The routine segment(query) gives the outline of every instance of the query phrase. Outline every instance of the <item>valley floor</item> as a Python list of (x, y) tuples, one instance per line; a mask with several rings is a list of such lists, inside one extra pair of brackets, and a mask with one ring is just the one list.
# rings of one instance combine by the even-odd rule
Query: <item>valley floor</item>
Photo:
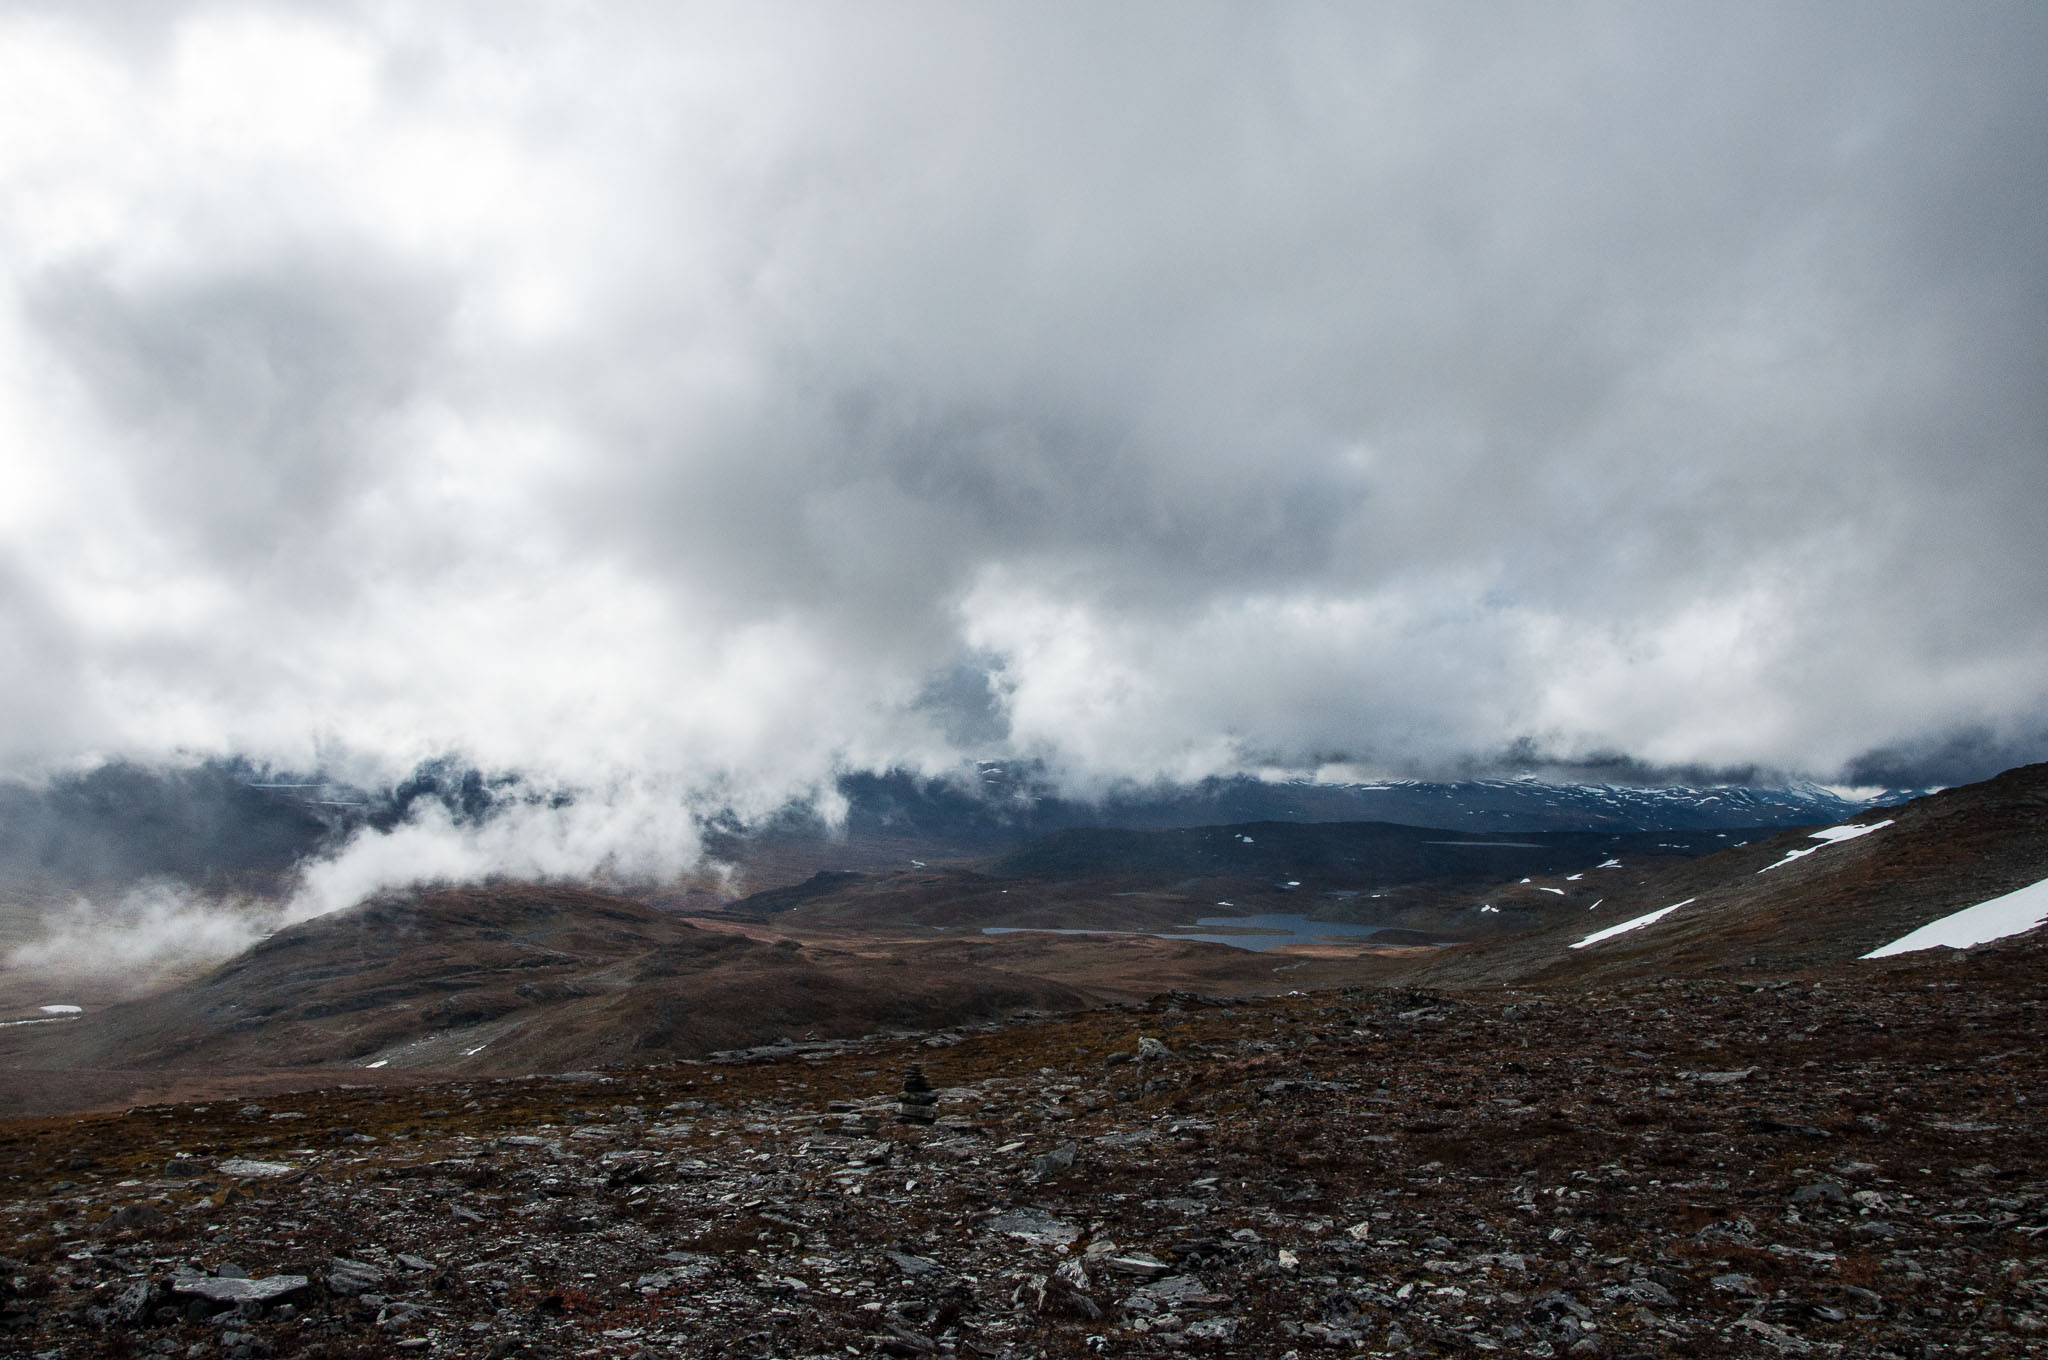
[[(1189, 994), (1006, 1027), (598, 1073), (312, 1092), (0, 1124), (0, 1351), (27, 1356), (368, 1357), (1297, 1355), (2048, 1356), (2048, 979), (2039, 942), (2019, 941), (1960, 958), (1944, 953), (1774, 977), (1630, 983), (1566, 990), (1437, 993), (1364, 988), (1224, 1003)], [(938, 1088), (931, 1125), (901, 1122), (898, 1095), (913, 1064)]]

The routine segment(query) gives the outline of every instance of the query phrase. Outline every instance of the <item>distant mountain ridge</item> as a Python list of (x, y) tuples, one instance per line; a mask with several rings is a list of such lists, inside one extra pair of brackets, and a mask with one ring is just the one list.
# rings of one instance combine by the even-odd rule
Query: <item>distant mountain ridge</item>
[[(799, 881), (818, 868), (897, 865), (909, 858), (986, 858), (1072, 828), (1164, 829), (1269, 822), (1383, 822), (1484, 833), (1698, 831), (1838, 822), (1876, 804), (1904, 801), (1904, 790), (1857, 801), (1820, 786), (1558, 784), (1530, 778), (1330, 784), (1233, 777), (1186, 786), (1124, 789), (1094, 801), (1063, 795), (1036, 767), (985, 765), (956, 779), (930, 779), (901, 771), (843, 773), (836, 783), (847, 810), (842, 825), (828, 827), (809, 805), (792, 805), (761, 823), (715, 818), (705, 838), (712, 857), (761, 871), (752, 887)], [(452, 760), (428, 762), (388, 789), (366, 789), (319, 776), (281, 773), (235, 759), (172, 770), (120, 762), (38, 784), (0, 781), (0, 885), (95, 891), (157, 876), (205, 890), (271, 894), (288, 890), (296, 864), (331, 851), (362, 830), (389, 830), (432, 805), (460, 824), (477, 824), (543, 794), (513, 774), (490, 775)], [(787, 873), (768, 868), (795, 857)]]
[(1119, 790), (1096, 802), (1065, 797), (1033, 772), (993, 766), (978, 772), (981, 788), (971, 791), (949, 781), (919, 780), (902, 773), (843, 775), (838, 786), (848, 801), (847, 832), (952, 831), (1026, 840), (1070, 827), (1162, 828), (1228, 825), (1259, 821), (1390, 822), (1414, 826), (1512, 831), (1675, 831), (1799, 825), (1844, 818), (1868, 807), (1900, 802), (1919, 795), (1919, 790), (1887, 790), (1859, 799), (1811, 782), (1781, 786), (1570, 784), (1525, 777), (1438, 782), (1405, 779), (1352, 784), (1264, 780), (1246, 776), (1210, 779), (1191, 786)]

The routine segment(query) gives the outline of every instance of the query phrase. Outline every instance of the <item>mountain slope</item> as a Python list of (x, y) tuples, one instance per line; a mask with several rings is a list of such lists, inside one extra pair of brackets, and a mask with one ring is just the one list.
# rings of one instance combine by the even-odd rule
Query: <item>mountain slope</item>
[(1003, 1016), (1020, 1009), (1063, 1009), (1086, 1005), (1085, 997), (1057, 984), (968, 965), (931, 973), (853, 954), (699, 928), (650, 906), (601, 894), (556, 886), (494, 885), (382, 899), (284, 930), (199, 981), (160, 996), (108, 1008), (59, 1034), (33, 1036), (42, 1057), (96, 1068), (161, 1064), (281, 1067), (335, 1064), (493, 1071), (528, 1071), (658, 1060), (795, 1036), (844, 1037), (893, 1028), (921, 1028)]
[[(1417, 975), (1448, 986), (1656, 973), (1695, 974), (1744, 969), (1795, 969), (1858, 958), (1934, 920), (2048, 877), (2048, 764), (2017, 768), (1993, 779), (1862, 814), (1845, 826), (1858, 834), (1822, 836), (1812, 829), (1790, 832), (1650, 874), (1619, 876), (1597, 911), (1552, 911), (1543, 925), (1509, 940), (1447, 951)], [(1593, 934), (1661, 911), (1667, 914), (1624, 932), (1575, 948)]]

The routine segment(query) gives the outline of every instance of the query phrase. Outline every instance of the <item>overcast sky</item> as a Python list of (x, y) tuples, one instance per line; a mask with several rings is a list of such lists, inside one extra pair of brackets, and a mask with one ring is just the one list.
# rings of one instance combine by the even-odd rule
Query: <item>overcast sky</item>
[(1844, 778), (1965, 777), (2048, 749), (2048, 7), (2016, 5), (558, 4), (14, 4), (0, 18), (0, 765), (23, 775), (100, 758), (231, 754), (370, 778), (441, 752), (586, 788), (624, 779), (767, 805), (843, 769), (1036, 756), (1075, 786), (1245, 770), (1452, 773), (1520, 753)]

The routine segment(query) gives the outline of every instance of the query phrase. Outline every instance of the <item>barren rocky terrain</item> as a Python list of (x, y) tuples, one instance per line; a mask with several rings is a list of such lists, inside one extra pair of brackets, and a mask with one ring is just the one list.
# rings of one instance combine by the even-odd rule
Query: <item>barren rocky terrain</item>
[(399, 895), (285, 929), (189, 985), (89, 1013), (76, 1022), (0, 1029), (0, 1053), (45, 1071), (149, 1068), (191, 1070), (319, 1066), (527, 1072), (565, 1066), (644, 1062), (786, 1035), (841, 1035), (1005, 1014), (1020, 1008), (1073, 1009), (1089, 1003), (1083, 994), (1045, 979), (989, 970), (968, 959), (944, 970), (909, 970), (854, 953), (694, 926), (674, 914), (630, 900), (562, 886), (514, 884)]
[[(663, 903), (516, 882), (391, 896), (280, 932), (228, 964), (153, 997), (38, 1007), (0, 1032), (0, 1098), (25, 1115), (0, 1124), (0, 1352), (56, 1360), (96, 1356), (270, 1357), (947, 1356), (1010, 1360), (1105, 1354), (1911, 1357), (2048, 1355), (2047, 932), (1872, 961), (1858, 956), (1940, 916), (2048, 875), (2048, 767), (2034, 767), (1823, 829), (1749, 835), (1589, 841), (1504, 882), (1433, 862), (1454, 832), (1217, 828), (1153, 839), (1134, 863), (1084, 863), (1129, 838), (1091, 834), (1056, 839), (1036, 861), (822, 876), (687, 918)], [(1222, 892), (1339, 921), (1392, 912), (1383, 933), (1251, 949), (1147, 933), (1186, 924)], [(1378, 899), (1343, 858), (1360, 839), (1400, 842), (1420, 877)], [(983, 932), (1080, 920), (1113, 933)], [(1242, 874), (1244, 837), (1275, 842)]]
[(1140, 1005), (849, 1042), (783, 1045), (652, 1068), (229, 1099), (5, 1126), (0, 1241), (5, 1348), (30, 1356), (521, 1356), (1596, 1355), (2022, 1356), (2048, 1354), (2048, 1064), (2042, 1046), (2044, 943), (2030, 938), (1965, 954), (1947, 951), (1770, 976), (1453, 993), (1364, 988), (1244, 1001), (1169, 994)]

